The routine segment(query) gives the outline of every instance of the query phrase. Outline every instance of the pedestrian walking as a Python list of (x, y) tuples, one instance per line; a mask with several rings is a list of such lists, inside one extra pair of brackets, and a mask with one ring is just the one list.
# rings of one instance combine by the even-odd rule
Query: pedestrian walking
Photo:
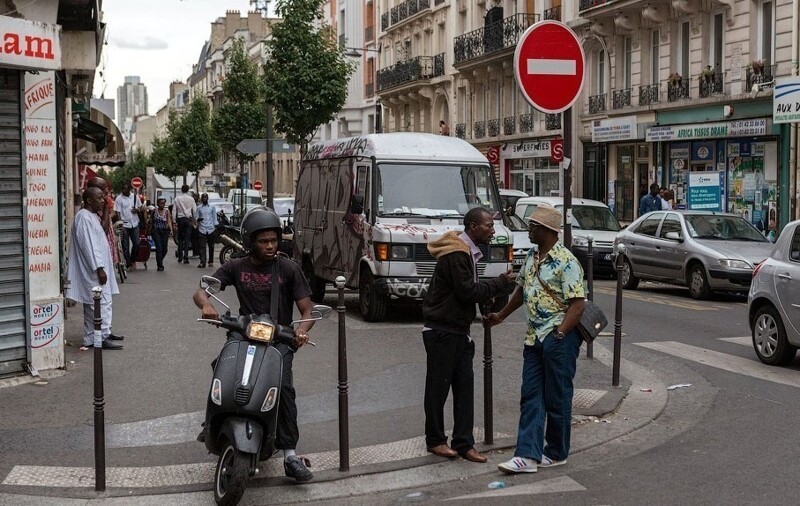
[(139, 249), (139, 228), (140, 220), (139, 215), (141, 202), (135, 194), (131, 193), (131, 188), (129, 184), (125, 183), (122, 188), (122, 193), (116, 197), (114, 204), (114, 210), (118, 218), (122, 221), (123, 227), (122, 243), (123, 253), (126, 265), (130, 269), (135, 269), (135, 259)]
[[(479, 281), (476, 263), (483, 256), (478, 246), (489, 244), (494, 234), (493, 214), (481, 207), (475, 207), (464, 216), (464, 232), (451, 231), (429, 243), (428, 250), (437, 260), (433, 276), (423, 304), (424, 326), (422, 334), (427, 357), (427, 367), (424, 400), (426, 445), (429, 452), (442, 457), (453, 458), (459, 455), (470, 461), (484, 463), (488, 459), (474, 448), (473, 424), (474, 414), (474, 377), (472, 363), (476, 347), (470, 335), (470, 326), (476, 315), (476, 303), (482, 303), (509, 291), (512, 286), (511, 270), (491, 280)], [(444, 406), (451, 388), (453, 392), (454, 426), (450, 445), (448, 447), (444, 424)]]
[(182, 261), (185, 265), (189, 263), (189, 257), (188, 250), (190, 246), (192, 230), (194, 223), (194, 216), (196, 208), (196, 204), (194, 199), (189, 193), (189, 186), (185, 184), (181, 187), (182, 194), (175, 198), (173, 207), (178, 229), (178, 262)]
[(217, 214), (215, 206), (208, 204), (208, 194), (204, 193), (201, 196), (201, 204), (196, 208), (195, 215), (199, 237), (199, 250), (200, 262), (197, 268), (213, 267), (214, 251), (215, 234), (217, 223)]
[(102, 286), (101, 309), (101, 333), (103, 340), (102, 345), (103, 349), (122, 349), (124, 346), (110, 341), (125, 339), (111, 334), (112, 312), (112, 296), (119, 293), (114, 271), (114, 266), (110, 248), (98, 214), (102, 211), (104, 204), (104, 193), (98, 187), (88, 187), (82, 195), (84, 206), (75, 215), (71, 231), (68, 258), (66, 298), (83, 304), (84, 331), (83, 346), (92, 346), (94, 341), (94, 302), (92, 287)]
[(659, 193), (660, 189), (658, 184), (654, 183), (649, 186), (649, 193), (645, 194), (640, 200), (639, 211), (640, 216), (652, 211), (657, 211), (662, 209), (662, 202)]
[(157, 208), (152, 210), (150, 221), (150, 233), (155, 244), (156, 252), (157, 271), (164, 271), (164, 267), (163, 260), (167, 254), (169, 237), (174, 235), (173, 222), (170, 211), (165, 207), (166, 203), (166, 199), (162, 198), (157, 198)]
[(518, 433), (514, 458), (497, 466), (504, 473), (533, 473), (540, 467), (550, 467), (566, 464), (570, 446), (572, 405), (576, 364), (582, 338), (576, 327), (580, 320), (584, 307), (583, 271), (579, 262), (571, 252), (559, 242), (559, 233), (562, 221), (562, 214), (552, 207), (538, 206), (529, 220), (529, 239), (539, 248), (531, 248), (521, 268), (516, 287), (507, 305), (498, 312), (487, 315), (487, 323), (496, 326), (524, 303), (528, 322), (523, 354), (523, 368)]

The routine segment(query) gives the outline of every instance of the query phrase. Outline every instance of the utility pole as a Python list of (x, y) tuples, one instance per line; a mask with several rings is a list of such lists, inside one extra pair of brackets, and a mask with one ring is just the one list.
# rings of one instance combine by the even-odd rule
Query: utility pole
[(274, 134), (273, 129), (273, 114), (272, 105), (267, 103), (266, 106), (266, 175), (267, 197), (267, 207), (274, 210), (274, 180), (273, 157), (273, 147), (272, 143)]

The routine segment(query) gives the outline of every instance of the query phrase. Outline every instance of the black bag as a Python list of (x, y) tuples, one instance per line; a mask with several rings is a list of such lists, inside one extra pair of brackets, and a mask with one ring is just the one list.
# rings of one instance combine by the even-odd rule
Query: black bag
[[(576, 328), (581, 335), (584, 341), (591, 344), (597, 336), (608, 324), (607, 318), (599, 307), (593, 301), (586, 299), (584, 302), (584, 310), (580, 320)], [(541, 278), (537, 267), (536, 274), (537, 278), (545, 291), (560, 307), (564, 311), (568, 306), (565, 302), (560, 299)]]

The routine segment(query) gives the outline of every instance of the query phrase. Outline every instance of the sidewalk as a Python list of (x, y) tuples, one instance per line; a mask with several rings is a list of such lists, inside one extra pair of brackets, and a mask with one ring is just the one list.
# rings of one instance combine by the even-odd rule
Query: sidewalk
[[(218, 353), (222, 337), (213, 327), (196, 323), (197, 313), (189, 301), (201, 274), (211, 272), (169, 262), (164, 273), (140, 270), (131, 274), (114, 303), (114, 331), (127, 336), (123, 352), (104, 351), (108, 492), (100, 497), (135, 497), (138, 505), (150, 494), (154, 504), (209, 503), (215, 461), (194, 438), (202, 419), (209, 378), (209, 362)], [(346, 296), (349, 384), (350, 472), (338, 472), (337, 314), (314, 327), (312, 337), (319, 346), (299, 352), (294, 367), (297, 388), (301, 437), (299, 451), (311, 459), (315, 480), (306, 486), (293, 486), (283, 475), (279, 459), (266, 461), (252, 486), (281, 487), (280, 502), (320, 500), (423, 485), (490, 472), (494, 467), (463, 462), (447, 463), (426, 452), (422, 432), (422, 394), (425, 360), (419, 336), (421, 316), (418, 309), (404, 307), (389, 313), (389, 322), (369, 324), (354, 316), (358, 298)], [(0, 503), (25, 504), (25, 496), (37, 497), (95, 499), (92, 441), (92, 352), (79, 350), (81, 322), (79, 312), (72, 308), (67, 313), (68, 369), (63, 376), (51, 378), (46, 385), (29, 384), (0, 389), (4, 415), (0, 421)], [(580, 357), (576, 377), (572, 455), (630, 433), (656, 418), (666, 403), (666, 395), (650, 372), (624, 362), (622, 387), (611, 388), (610, 338), (601, 336), (595, 346), (595, 360)], [(521, 363), (519, 336), (525, 324), (520, 321), (496, 328), (493, 334), (494, 446), (484, 446), (482, 335), (476, 336), (475, 431), (478, 450), (488, 451), (493, 464), (506, 459), (515, 442)], [(329, 293), (325, 303), (336, 305), (335, 294)], [(640, 393), (638, 384), (652, 388), (653, 393)], [(232, 293), (224, 293), (226, 301), (234, 298)]]

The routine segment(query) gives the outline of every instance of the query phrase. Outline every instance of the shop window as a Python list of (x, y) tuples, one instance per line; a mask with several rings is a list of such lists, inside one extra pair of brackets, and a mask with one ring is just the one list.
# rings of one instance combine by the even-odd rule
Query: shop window
[(639, 225), (634, 232), (638, 234), (648, 236), (655, 237), (660, 222), (664, 214), (656, 212), (644, 219)]
[(760, 2), (759, 10), (758, 29), (758, 51), (759, 59), (764, 60), (766, 64), (771, 64), (775, 61), (773, 56), (774, 48), (775, 28), (774, 19), (774, 2), (771, 0)]

